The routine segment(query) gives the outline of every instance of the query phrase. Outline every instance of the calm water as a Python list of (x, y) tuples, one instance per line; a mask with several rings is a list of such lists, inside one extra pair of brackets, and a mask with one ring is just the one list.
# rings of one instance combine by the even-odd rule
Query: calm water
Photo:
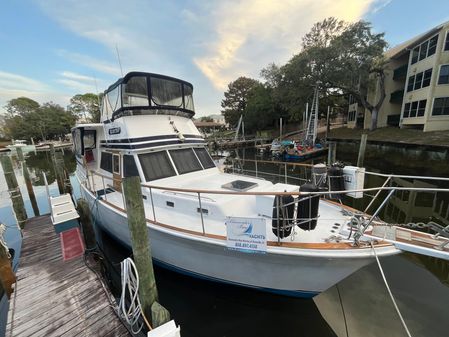
[[(339, 313), (343, 306), (333, 296), (332, 290), (321, 295), (318, 301), (291, 298), (195, 279), (156, 267), (155, 269), (161, 303), (168, 308), (182, 329), (182, 336), (336, 336), (330, 326), (341, 333), (344, 321)], [(385, 271), (405, 317), (411, 326), (413, 336), (445, 336), (449, 328), (447, 304), (449, 300), (449, 264), (445, 261), (408, 254), (383, 260)], [(377, 324), (373, 318), (379, 316), (385, 307), (392, 307), (382, 290), (375, 265), (370, 265), (341, 283), (339, 290), (345, 307), (349, 336), (371, 335), (386, 336), (402, 336), (403, 331), (397, 325), (397, 317), (385, 317), (395, 322)], [(368, 146), (365, 164), (367, 169), (387, 173), (449, 176), (447, 154), (435, 154), (399, 151)], [(402, 195), (390, 203), (383, 215), (391, 221), (413, 221), (407, 218), (419, 205), (418, 217), (440, 221), (447, 221), (448, 198), (444, 195), (427, 195), (423, 197)], [(50, 161), (49, 152), (28, 153), (26, 162), (35, 179), (35, 189), (41, 214), (49, 211), (42, 179), (42, 172), (46, 173), (52, 195), (58, 194), (54, 179), (54, 171), (49, 165)], [(98, 233), (99, 242), (107, 258), (105, 273), (114, 292), (118, 288), (119, 276), (119, 262), (131, 253), (124, 247), (120, 247), (106, 233)], [(0, 219), (9, 226), (8, 235), (17, 235), (4, 179), (1, 173), (0, 178), (1, 195), (0, 202)], [(353, 164), (357, 158), (357, 146), (350, 144), (338, 147), (337, 159)], [(73, 154), (66, 150), (64, 157), (66, 166), (72, 172), (76, 169)], [(255, 151), (246, 149), (238, 151), (237, 157), (251, 159), (260, 158)], [(284, 169), (266, 165), (258, 165), (258, 171), (284, 174)], [(304, 170), (293, 171), (289, 170), (288, 174), (301, 179), (310, 178), (310, 173)], [(347, 203), (361, 210), (370, 200), (347, 200)], [(23, 195), (27, 195), (17, 162), (16, 171)], [(27, 215), (33, 216), (30, 203), (26, 199)], [(369, 178), (366, 185), (380, 184), (378, 180)], [(227, 161), (237, 155), (226, 153)], [(277, 180), (268, 174), (264, 174), (266, 179)], [(300, 180), (290, 179), (290, 183), (299, 184)], [(75, 193), (79, 195), (79, 187), (75, 185)], [(324, 158), (318, 158), (313, 162), (322, 162)], [(244, 169), (256, 169), (245, 164)], [(375, 297), (363, 297), (374, 293)]]

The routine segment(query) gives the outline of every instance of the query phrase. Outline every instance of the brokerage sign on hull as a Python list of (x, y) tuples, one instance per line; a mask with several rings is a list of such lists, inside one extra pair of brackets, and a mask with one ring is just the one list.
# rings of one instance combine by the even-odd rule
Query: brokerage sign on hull
[(264, 218), (252, 218), (228, 217), (226, 221), (227, 233), (227, 247), (230, 249), (238, 250), (246, 252), (259, 252), (263, 253), (267, 251), (267, 246), (266, 223)]

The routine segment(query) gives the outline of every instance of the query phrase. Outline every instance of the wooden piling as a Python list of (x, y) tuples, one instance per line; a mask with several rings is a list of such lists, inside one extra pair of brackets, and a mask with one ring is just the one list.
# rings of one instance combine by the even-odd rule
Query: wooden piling
[(17, 149), (18, 158), (22, 165), (23, 174), (27, 190), (33, 210), (35, 216), (39, 216), (40, 214), (36, 198), (32, 184), (30, 176), (23, 154), (22, 150), (19, 146)]
[(80, 216), (80, 220), (82, 228), (83, 235), (87, 250), (88, 249), (92, 249), (96, 247), (96, 241), (95, 232), (92, 221), (89, 204), (85, 199), (81, 198), (77, 200), (77, 210)]
[(63, 153), (61, 152), (56, 152), (55, 155), (55, 160), (56, 166), (58, 173), (58, 178), (61, 183), (62, 183), (63, 189), (63, 193), (67, 193), (71, 194), (72, 192), (72, 186), (70, 182), (69, 174), (65, 168), (64, 158), (63, 157)]
[(365, 153), (367, 141), (368, 134), (364, 133), (366, 134), (362, 134), (361, 139), (359, 150), (357, 163), (357, 167), (362, 167), (364, 162)]
[(60, 167), (60, 162), (58, 163), (54, 146), (54, 144), (50, 143), (49, 145), (50, 149), (51, 159), (52, 161), (55, 174), (55, 178), (57, 182), (58, 188), (60, 194), (64, 194), (65, 192), (64, 187), (63, 168), (64, 167)]
[(19, 187), (17, 181), (13, 168), (12, 162), (10, 157), (6, 155), (2, 155), (0, 158), (1, 164), (12, 202), (17, 221), (20, 228), (23, 229), (27, 219), (27, 215), (24, 204), (21, 192)]
[(332, 141), (328, 143), (328, 165), (331, 165), (336, 162), (336, 155), (337, 143), (334, 141)]
[(168, 312), (161, 312), (163, 307), (159, 305), (152, 305), (158, 301), (158, 296), (154, 272), (152, 263), (151, 250), (146, 221), (139, 177), (128, 177), (123, 179), (123, 191), (125, 199), (129, 229), (130, 231), (134, 261), (140, 278), (139, 289), (139, 296), (143, 312), (148, 319), (150, 316), (154, 328), (166, 322), (165, 319), (169, 320), (169, 316)]

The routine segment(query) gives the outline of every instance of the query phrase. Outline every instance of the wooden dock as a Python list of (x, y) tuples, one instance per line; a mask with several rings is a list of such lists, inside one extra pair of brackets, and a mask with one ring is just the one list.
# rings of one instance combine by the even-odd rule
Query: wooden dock
[(6, 336), (129, 336), (128, 332), (114, 312), (98, 278), (86, 265), (82, 256), (67, 261), (63, 261), (59, 236), (55, 233), (48, 215), (28, 220), (24, 230), (23, 244), (15, 291), (11, 297)]

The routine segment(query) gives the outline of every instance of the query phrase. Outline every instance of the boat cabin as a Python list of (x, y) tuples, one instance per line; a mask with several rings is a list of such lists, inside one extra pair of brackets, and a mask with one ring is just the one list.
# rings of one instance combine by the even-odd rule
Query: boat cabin
[(195, 115), (192, 95), (193, 87), (190, 83), (166, 76), (148, 73), (134, 72), (128, 74), (109, 87), (104, 93), (101, 108), (101, 123), (80, 125), (72, 129), (75, 154), (79, 165), (87, 171), (94, 171), (111, 179), (110, 188), (120, 192), (122, 177), (137, 176), (146, 182), (216, 167), (205, 147), (205, 141), (190, 119)]

